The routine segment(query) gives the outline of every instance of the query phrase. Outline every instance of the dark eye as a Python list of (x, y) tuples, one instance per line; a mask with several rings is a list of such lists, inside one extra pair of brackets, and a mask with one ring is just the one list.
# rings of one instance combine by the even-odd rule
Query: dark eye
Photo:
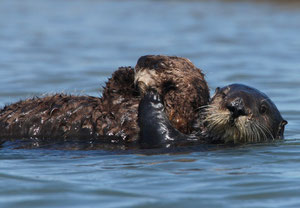
[(165, 94), (172, 90), (176, 90), (176, 86), (174, 82), (169, 80), (169, 81), (164, 82), (162, 87), (163, 89), (163, 94)]
[(263, 114), (267, 112), (268, 108), (266, 104), (264, 103), (262, 103), (260, 107), (260, 113)]
[(215, 95), (222, 96), (220, 97), (225, 98), (226, 96), (226, 95), (223, 90), (220, 89), (220, 87), (217, 87), (215, 91)]

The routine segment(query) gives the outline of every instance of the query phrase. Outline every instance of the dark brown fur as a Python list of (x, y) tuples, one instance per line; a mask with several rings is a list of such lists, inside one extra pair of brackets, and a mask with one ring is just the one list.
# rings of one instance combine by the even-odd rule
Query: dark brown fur
[(271, 141), (284, 138), (284, 128), (287, 123), (282, 117), (276, 106), (268, 96), (256, 89), (242, 84), (232, 84), (221, 88), (217, 88), (215, 94), (212, 98), (210, 103), (202, 114), (206, 117), (200, 122), (204, 122), (204, 128), (202, 128), (204, 135), (209, 138), (211, 142), (238, 143), (251, 143)]
[[(161, 56), (146, 56), (140, 58), (137, 64), (136, 69), (135, 81), (143, 93), (150, 87), (156, 89), (163, 97), (165, 108), (169, 119), (174, 127), (183, 133), (191, 133), (193, 130), (193, 124), (198, 118), (198, 112), (200, 107), (208, 104), (209, 98), (209, 90), (203, 74), (200, 69), (196, 68), (191, 61), (185, 58)], [(150, 79), (145, 79), (145, 74), (143, 71), (149, 72), (153, 71), (157, 72), (149, 75)]]
[(204, 117), (196, 120), (195, 126), (198, 131), (192, 134), (183, 134), (173, 127), (166, 113), (162, 97), (157, 91), (150, 88), (144, 92), (145, 94), (140, 103), (138, 121), (140, 129), (140, 143), (142, 148), (166, 148), (190, 145), (225, 144), (253, 143), (273, 141), (284, 138), (284, 128), (287, 123), (282, 117), (274, 103), (263, 93), (254, 88), (240, 84), (232, 84), (222, 88), (218, 88), (209, 105), (203, 106), (203, 110), (199, 113)]
[(103, 92), (103, 98), (87, 96), (79, 96), (59, 94), (38, 98), (29, 99), (7, 106), (0, 111), (0, 136), (7, 139), (14, 138), (32, 138), (54, 139), (65, 140), (75, 138), (94, 138), (103, 135), (122, 136), (126, 133), (121, 130), (125, 130), (128, 135), (137, 131), (136, 126), (128, 123), (136, 120), (136, 111), (139, 100), (138, 94), (133, 85), (134, 71), (131, 67), (121, 67), (112, 76)]
[[(101, 98), (88, 96), (79, 96), (59, 94), (38, 98), (29, 99), (9, 105), (0, 110), (0, 138), (4, 141), (17, 138), (32, 138), (64, 141), (79, 138), (89, 139), (94, 138), (104, 138), (103, 136), (113, 136), (130, 143), (136, 141), (139, 129), (137, 123), (137, 113), (138, 107), (141, 97), (140, 93), (135, 86), (134, 81), (138, 81), (134, 70), (130, 67), (120, 67), (112, 76), (107, 83), (105, 87)], [(197, 117), (198, 113), (195, 113), (200, 106), (207, 104), (209, 97), (209, 92), (203, 73), (193, 65), (189, 60), (177, 57), (161, 56), (144, 56), (139, 59), (136, 67), (136, 71), (145, 70), (156, 70), (155, 85), (151, 86), (161, 92), (164, 96), (166, 110), (170, 120), (174, 126), (184, 133), (190, 133), (193, 129), (192, 124)]]

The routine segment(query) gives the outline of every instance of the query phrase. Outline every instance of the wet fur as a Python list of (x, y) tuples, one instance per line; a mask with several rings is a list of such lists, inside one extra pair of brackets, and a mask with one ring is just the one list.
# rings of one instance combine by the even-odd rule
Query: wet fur
[(97, 138), (102, 135), (119, 137), (125, 140), (128, 135), (134, 135), (138, 130), (137, 126), (131, 124), (137, 120), (137, 108), (140, 100), (138, 92), (133, 84), (134, 76), (134, 70), (130, 67), (120, 67), (113, 75), (106, 85), (104, 89), (102, 98), (87, 96), (79, 96), (60, 94), (52, 95), (40, 98), (29, 99), (12, 104), (5, 107), (0, 111), (0, 136), (2, 139), (25, 138), (36, 138), (44, 140), (55, 140), (62, 141), (71, 140), (76, 138), (87, 139)]
[(168, 56), (170, 57), (162, 56), (145, 56), (140, 58), (135, 69), (136, 69), (135, 83), (141, 91), (141, 94), (145, 94), (148, 88), (156, 89), (161, 96), (162, 94), (166, 113), (172, 125), (182, 133), (189, 134), (194, 131), (194, 122), (199, 119), (198, 115), (198, 111), (201, 106), (208, 104), (209, 98), (209, 91), (203, 72), (194, 66), (191, 61), (185, 58)]
[(171, 123), (167, 117), (161, 96), (154, 90), (148, 90), (145, 94), (140, 103), (139, 107), (138, 122), (140, 129), (139, 135), (140, 137), (139, 143), (142, 148), (155, 148), (160, 147), (167, 148), (176, 146), (180, 146), (193, 145), (199, 143), (199, 140), (197, 136), (190, 135), (186, 135), (182, 133), (173, 127)]
[(245, 116), (236, 119), (236, 121), (232, 124), (230, 112), (226, 111), (220, 111), (216, 106), (208, 105), (204, 113), (206, 118), (203, 122), (208, 124), (206, 126), (209, 137), (214, 141), (224, 141), (225, 143), (229, 142), (238, 143), (253, 143), (274, 140), (274, 138), (272, 134), (268, 128), (264, 123), (259, 123), (252, 119)]
[[(175, 129), (169, 122), (165, 113), (162, 102), (158, 99), (159, 93), (149, 89), (140, 104), (139, 111), (139, 116), (140, 134), (142, 146), (148, 147), (162, 147), (179, 146), (183, 144), (195, 144), (211, 143), (218, 144), (228, 144), (253, 143), (270, 141), (283, 138), (284, 131), (284, 127), (287, 123), (281, 116), (274, 103), (264, 94), (253, 88), (239, 84), (234, 84), (225, 87), (217, 91), (213, 97), (209, 105), (200, 107), (200, 119), (196, 120), (195, 127), (198, 131), (193, 134), (185, 135)], [(243, 98), (243, 105), (245, 112), (234, 118), (227, 105), (238, 98)], [(260, 110), (263, 106), (265, 110)], [(147, 131), (151, 128), (151, 132)], [(146, 117), (148, 119), (142, 119)]]
[[(274, 103), (263, 93), (254, 88), (240, 84), (233, 84), (217, 90), (210, 103), (205, 109), (204, 113), (203, 128), (206, 135), (208, 137), (215, 141), (220, 141), (238, 143), (251, 143), (271, 141), (278, 139), (283, 138), (284, 127), (287, 123), (281, 116), (281, 115)], [(226, 106), (237, 98), (242, 98), (244, 102), (245, 115), (241, 115), (234, 119), (232, 113)], [(261, 111), (262, 105), (265, 109), (264, 112)]]
[(0, 141), (6, 141), (25, 138), (30, 139), (35, 142), (44, 141), (72, 141), (78, 139), (94, 142), (98, 140), (109, 143), (128, 144), (136, 143), (138, 137), (139, 127), (137, 123), (138, 107), (143, 90), (139, 91), (137, 86), (141, 77), (139, 73), (142, 71), (152, 71), (149, 78), (155, 80), (152, 87), (161, 92), (164, 97), (164, 105), (169, 121), (180, 131), (187, 134), (191, 133), (194, 128), (192, 124), (197, 118), (198, 114), (195, 113), (199, 107), (208, 103), (209, 95), (209, 91), (204, 76), (201, 71), (194, 66), (188, 59), (170, 56), (154, 56), (150, 55), (141, 57), (138, 61), (135, 69), (128, 67), (121, 67), (114, 73), (105, 86), (102, 97), (81, 96), (58, 94), (37, 98), (28, 99), (6, 106), (0, 110)]

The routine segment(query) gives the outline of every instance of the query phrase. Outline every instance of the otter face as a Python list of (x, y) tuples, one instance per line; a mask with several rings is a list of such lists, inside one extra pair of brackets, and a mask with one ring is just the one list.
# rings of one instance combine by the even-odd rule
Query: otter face
[(215, 94), (212, 98), (210, 105), (209, 104), (205, 111), (205, 116), (204, 125), (208, 135), (214, 140), (237, 143), (245, 143), (260, 142), (278, 139), (282, 139), (284, 135), (284, 126), (288, 123), (281, 116), (281, 115), (274, 103), (263, 93), (255, 89), (245, 85), (237, 84), (233, 84), (222, 88), (217, 88)]
[(146, 93), (145, 92), (148, 88), (148, 86), (150, 86), (158, 88), (157, 85), (158, 75), (157, 71), (153, 70), (145, 69), (141, 69), (136, 71), (135, 78), (134, 82), (136, 86), (138, 86), (142, 94)]
[(149, 55), (140, 57), (135, 67), (135, 73), (134, 82), (142, 98), (146, 94), (149, 89), (155, 90), (163, 97), (163, 101), (168, 119), (170, 120), (172, 125), (181, 132), (187, 134), (193, 133), (194, 129), (193, 122), (199, 118), (198, 110), (200, 107), (208, 104), (209, 98), (209, 90), (203, 74), (200, 69), (193, 65), (188, 59), (174, 56), (152, 55)]
[[(165, 94), (168, 90), (167, 86), (171, 85), (174, 89), (175, 87), (176, 79), (180, 79), (180, 76), (184, 76), (184, 69), (182, 65), (191, 67), (192, 68), (194, 67), (188, 59), (177, 57), (158, 55), (147, 55), (139, 58), (135, 68), (135, 74), (134, 83), (143, 95), (146, 92), (148, 88), (152, 88), (156, 90), (161, 94)], [(192, 71), (188, 68), (189, 72)]]

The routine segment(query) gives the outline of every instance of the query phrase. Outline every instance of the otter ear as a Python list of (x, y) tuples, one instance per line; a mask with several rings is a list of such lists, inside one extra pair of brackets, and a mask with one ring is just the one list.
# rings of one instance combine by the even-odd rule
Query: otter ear
[(288, 122), (286, 120), (282, 120), (284, 121), (281, 121), (279, 127), (277, 135), (277, 137), (283, 139), (284, 137), (285, 124), (286, 126)]
[(289, 123), (285, 120), (284, 120), (279, 124), (283, 127)]

